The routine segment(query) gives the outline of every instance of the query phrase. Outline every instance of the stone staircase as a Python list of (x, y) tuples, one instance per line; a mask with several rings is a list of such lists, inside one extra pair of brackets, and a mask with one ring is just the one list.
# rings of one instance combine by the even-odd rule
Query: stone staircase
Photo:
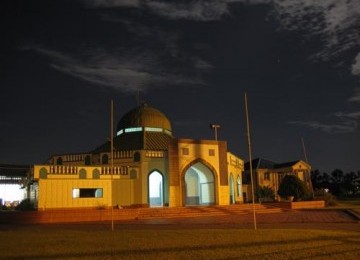
[[(248, 214), (253, 214), (253, 204), (235, 204), (237, 205), (221, 206), (189, 206), (185, 207), (163, 208), (142, 208), (138, 209), (138, 214), (137, 219), (143, 219), (166, 218), (175, 218), (198, 217), (221, 216), (241, 215)], [(283, 212), (282, 208), (275, 207), (259, 204), (255, 204), (255, 210), (257, 214), (276, 213)]]
[[(178, 207), (170, 208), (166, 207), (162, 208), (124, 208), (111, 210), (107, 209), (56, 209), (41, 211), (28, 211), (23, 212), (19, 211), (11, 211), (1, 212), (0, 217), (0, 223), (24, 224), (47, 223), (63, 223), (86, 222), (100, 222), (109, 221), (113, 219), (117, 221), (122, 221), (167, 219), (186, 218), (228, 216), (232, 216), (249, 215), (253, 213), (253, 208), (252, 204), (235, 204), (237, 205), (221, 206), (198, 206)], [(263, 204), (255, 204), (256, 214), (279, 213), (287, 210), (275, 206)]]

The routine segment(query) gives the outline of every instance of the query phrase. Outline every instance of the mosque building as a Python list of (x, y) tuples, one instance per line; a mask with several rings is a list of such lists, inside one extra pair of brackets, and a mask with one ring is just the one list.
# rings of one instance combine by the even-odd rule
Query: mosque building
[(34, 180), (38, 187), (37, 205), (39, 210), (67, 208), (132, 207), (174, 207), (196, 205), (227, 205), (237, 203), (243, 203), (242, 176), (244, 169), (244, 161), (227, 150), (227, 141), (209, 140), (180, 139), (173, 136), (171, 123), (167, 117), (157, 109), (146, 104), (142, 104), (125, 114), (118, 123), (113, 141), (113, 152), (109, 141), (89, 152), (73, 154), (52, 155), (45, 165), (34, 165), (33, 172)]

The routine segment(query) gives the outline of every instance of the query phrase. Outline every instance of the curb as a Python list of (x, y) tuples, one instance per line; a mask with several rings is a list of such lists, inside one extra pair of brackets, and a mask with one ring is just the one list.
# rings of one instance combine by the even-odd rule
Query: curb
[(352, 217), (359, 223), (360, 223), (360, 214), (359, 214), (353, 210), (351, 209), (344, 209), (343, 211)]

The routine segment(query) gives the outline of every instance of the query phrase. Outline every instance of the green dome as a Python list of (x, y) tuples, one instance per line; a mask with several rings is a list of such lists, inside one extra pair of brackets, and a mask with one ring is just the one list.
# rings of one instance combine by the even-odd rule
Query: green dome
[(117, 131), (123, 129), (141, 127), (145, 127), (160, 128), (165, 129), (171, 132), (171, 124), (169, 120), (163, 113), (156, 109), (146, 104), (143, 104), (125, 114), (120, 120), (117, 126)]

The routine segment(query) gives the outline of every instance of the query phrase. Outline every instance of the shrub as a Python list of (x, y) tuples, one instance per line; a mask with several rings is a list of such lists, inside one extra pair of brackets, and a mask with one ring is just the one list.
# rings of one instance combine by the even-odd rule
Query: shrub
[(314, 192), (314, 198), (320, 200), (324, 200), (326, 206), (333, 206), (337, 205), (336, 197), (329, 192), (324, 189), (316, 189)]
[(35, 210), (35, 206), (34, 205), (30, 200), (31, 199), (25, 199), (21, 201), (18, 206), (16, 206), (15, 210), (26, 211)]
[(275, 199), (275, 194), (271, 187), (265, 186), (259, 186), (256, 190), (256, 195), (260, 202), (263, 201), (274, 201)]
[(302, 200), (309, 197), (309, 193), (310, 193), (304, 182), (300, 180), (297, 176), (293, 175), (285, 175), (281, 182), (278, 190), (278, 194), (282, 197), (284, 198), (288, 198), (292, 196), (294, 197), (294, 201)]

